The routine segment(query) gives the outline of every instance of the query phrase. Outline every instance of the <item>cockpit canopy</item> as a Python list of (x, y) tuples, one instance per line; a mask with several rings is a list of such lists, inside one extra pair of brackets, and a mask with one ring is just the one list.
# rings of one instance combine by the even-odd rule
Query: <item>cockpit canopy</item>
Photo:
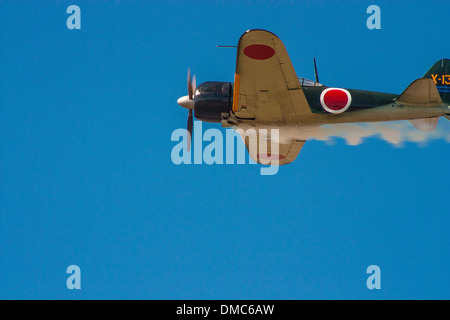
[(311, 80), (304, 78), (298, 78), (301, 86), (308, 87), (314, 87), (323, 86), (323, 85), (319, 83), (312, 80)]

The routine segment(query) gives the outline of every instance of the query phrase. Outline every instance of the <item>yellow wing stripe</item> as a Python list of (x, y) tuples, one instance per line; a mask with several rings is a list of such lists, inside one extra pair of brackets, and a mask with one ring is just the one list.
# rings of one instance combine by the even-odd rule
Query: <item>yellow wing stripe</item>
[(240, 79), (240, 75), (236, 73), (235, 72), (234, 87), (233, 100), (233, 104), (232, 108), (233, 112), (237, 112), (239, 107), (239, 97)]

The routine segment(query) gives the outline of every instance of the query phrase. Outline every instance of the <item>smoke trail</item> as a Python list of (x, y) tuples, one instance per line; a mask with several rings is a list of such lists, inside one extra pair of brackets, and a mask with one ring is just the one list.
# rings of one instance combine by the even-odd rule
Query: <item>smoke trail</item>
[(341, 138), (345, 140), (348, 145), (356, 146), (362, 144), (366, 138), (375, 137), (392, 144), (397, 147), (401, 147), (406, 142), (412, 142), (421, 145), (425, 145), (432, 140), (443, 140), (450, 144), (450, 122), (441, 118), (436, 129), (430, 132), (421, 131), (417, 129), (408, 121), (381, 122), (367, 123), (343, 124), (332, 124), (320, 126), (301, 126), (285, 127), (267, 126), (263, 125), (255, 127), (243, 124), (239, 128), (244, 130), (251, 129), (256, 129), (260, 137), (264, 137), (266, 130), (275, 129), (279, 129), (279, 138), (278, 142), (285, 144), (290, 144), (293, 139), (305, 140), (312, 139), (321, 141), (334, 142), (334, 138)]
[(424, 132), (416, 129), (407, 121), (372, 123), (350, 124), (342, 124), (326, 125), (313, 129), (310, 133), (309, 138), (324, 141), (333, 141), (333, 138), (341, 138), (345, 140), (348, 145), (358, 145), (363, 143), (364, 139), (370, 137), (377, 137), (392, 144), (397, 147), (401, 147), (406, 142), (411, 142), (423, 145), (432, 140), (444, 140), (450, 144), (450, 123), (444, 119), (440, 119), (438, 126), (433, 132)]

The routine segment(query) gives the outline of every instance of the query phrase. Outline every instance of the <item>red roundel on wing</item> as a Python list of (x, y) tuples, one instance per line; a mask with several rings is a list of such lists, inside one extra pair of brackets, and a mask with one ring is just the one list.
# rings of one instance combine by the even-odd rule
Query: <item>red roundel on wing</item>
[(266, 45), (254, 44), (256, 45), (251, 45), (246, 47), (244, 50), (244, 54), (248, 57), (257, 60), (264, 60), (270, 58), (275, 54), (275, 50), (271, 47)]
[(268, 153), (270, 154), (258, 154), (258, 159), (269, 160), (276, 161), (285, 159), (285, 157), (284, 155), (276, 154), (272, 154)]
[(324, 103), (329, 109), (337, 111), (343, 109), (347, 104), (349, 99), (347, 95), (344, 91), (340, 90), (330, 90), (325, 93), (325, 94), (323, 98)]

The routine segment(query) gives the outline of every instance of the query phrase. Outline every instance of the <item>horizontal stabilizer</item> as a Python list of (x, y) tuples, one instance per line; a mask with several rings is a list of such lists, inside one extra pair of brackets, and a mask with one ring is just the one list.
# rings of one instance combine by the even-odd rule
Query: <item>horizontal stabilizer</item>
[(396, 100), (397, 102), (405, 104), (418, 104), (426, 106), (430, 106), (441, 105), (442, 101), (438, 91), (434, 82), (432, 79), (422, 78), (416, 80), (410, 84), (407, 88)]
[(436, 128), (438, 123), (439, 117), (432, 117), (434, 118), (429, 118), (419, 119), (409, 120), (412, 125), (418, 130), (427, 132), (434, 131)]

